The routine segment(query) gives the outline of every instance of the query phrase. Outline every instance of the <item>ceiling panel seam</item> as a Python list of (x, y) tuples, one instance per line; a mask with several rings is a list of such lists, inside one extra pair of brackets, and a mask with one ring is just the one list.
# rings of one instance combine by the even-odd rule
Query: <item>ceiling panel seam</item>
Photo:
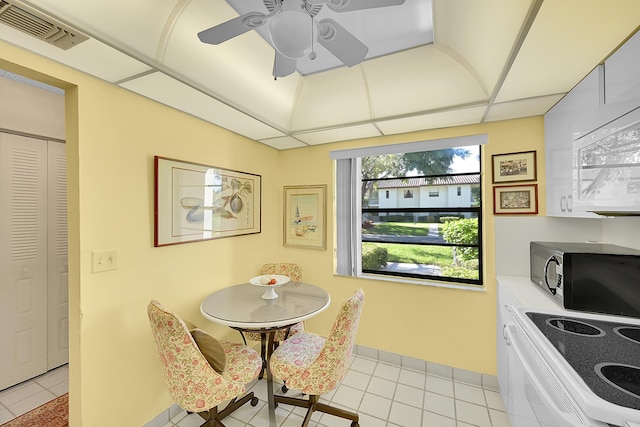
[(376, 116), (375, 115), (375, 110), (370, 92), (370, 88), (368, 80), (366, 71), (362, 65), (358, 65), (362, 77), (364, 89), (367, 99), (367, 103), (369, 111), (369, 118), (373, 120)]
[(473, 102), (440, 108), (427, 110), (418, 111), (402, 114), (389, 116), (366, 120), (343, 123), (339, 125), (314, 128), (298, 129), (291, 132), (292, 135), (299, 134), (304, 134), (314, 132), (340, 129), (354, 126), (365, 125), (374, 125), (379, 122), (389, 121), (416, 117), (430, 114), (456, 111), (470, 108), (486, 106), (486, 101), (480, 102)]
[(159, 39), (156, 54), (156, 59), (159, 63), (163, 63), (165, 58), (167, 47), (176, 24), (182, 14), (191, 1), (192, 0), (180, 0), (173, 9), (168, 18), (164, 26)]
[(160, 71), (154, 68), (152, 68), (148, 70), (119, 80), (118, 81), (114, 81), (113, 84), (117, 85), (121, 85), (129, 82), (155, 73), (160, 72)]
[(439, 50), (452, 59), (462, 67), (469, 72), (469, 73), (478, 84), (488, 100), (490, 96), (489, 89), (477, 71), (459, 52), (447, 45), (443, 43), (438, 43), (434, 44), (434, 48)]
[(534, 0), (532, 3), (522, 26), (501, 73), (494, 87), (493, 93), (490, 96), (487, 108), (481, 120), (482, 123), (486, 122), (487, 116), (505, 81), (532, 26), (544, 0)]

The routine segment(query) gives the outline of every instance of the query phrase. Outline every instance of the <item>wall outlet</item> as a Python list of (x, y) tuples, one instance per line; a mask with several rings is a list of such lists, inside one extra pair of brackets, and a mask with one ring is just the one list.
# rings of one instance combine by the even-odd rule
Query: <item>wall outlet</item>
[(92, 251), (92, 271), (94, 273), (112, 270), (117, 270), (117, 249), (111, 249), (109, 250), (98, 250)]

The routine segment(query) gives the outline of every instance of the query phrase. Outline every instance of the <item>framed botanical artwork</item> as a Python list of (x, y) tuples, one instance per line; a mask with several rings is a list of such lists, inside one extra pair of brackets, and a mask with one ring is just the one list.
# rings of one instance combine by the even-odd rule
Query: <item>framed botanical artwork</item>
[(534, 181), (537, 179), (536, 164), (536, 151), (529, 151), (513, 153), (492, 155), (492, 168), (493, 184), (502, 183), (515, 182)]
[(261, 176), (202, 164), (155, 156), (155, 189), (154, 212), (155, 222), (154, 247), (256, 233), (261, 233)]
[(307, 186), (284, 186), (284, 246), (289, 246), (324, 250), (326, 246), (326, 185), (311, 185)]
[(537, 184), (524, 185), (502, 186), (494, 186), (494, 214), (538, 214)]

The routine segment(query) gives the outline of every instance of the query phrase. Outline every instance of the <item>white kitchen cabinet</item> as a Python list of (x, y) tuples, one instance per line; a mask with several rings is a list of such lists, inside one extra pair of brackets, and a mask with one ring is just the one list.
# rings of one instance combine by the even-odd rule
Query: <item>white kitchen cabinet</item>
[(506, 411), (508, 411), (509, 399), (509, 354), (505, 334), (507, 324), (511, 319), (510, 306), (520, 306), (517, 300), (506, 287), (506, 286), (498, 282), (497, 313), (496, 331), (497, 357), (497, 365), (498, 381), (500, 393)]
[(623, 212), (635, 213), (640, 211), (640, 107), (607, 124), (574, 142), (573, 158), (577, 160), (574, 172), (574, 204), (584, 210), (600, 212), (606, 215), (610, 212), (618, 213)]
[(572, 146), (574, 140), (581, 137), (593, 129), (592, 125), (596, 120), (600, 103), (601, 93), (601, 81), (602, 67), (598, 67), (588, 75), (544, 116), (545, 149), (546, 169), (546, 188), (547, 216), (578, 217), (596, 217), (596, 215), (583, 211), (575, 210), (573, 204), (573, 169)]
[(607, 59), (604, 64), (604, 92), (602, 114), (602, 118), (603, 124), (617, 118), (640, 105), (640, 32), (638, 32)]
[[(577, 161), (574, 150), (575, 141), (583, 138), (599, 137), (600, 129), (609, 129), (611, 123), (640, 105), (640, 33), (638, 32), (607, 59), (604, 64), (597, 67), (588, 75), (545, 115), (546, 190), (547, 216), (591, 218), (599, 217), (586, 210), (594, 210), (593, 204), (578, 199), (577, 186)], [(617, 207), (616, 200), (609, 198), (606, 205), (613, 212)], [(631, 204), (626, 200), (621, 200), (625, 206)], [(601, 194), (615, 194), (609, 191)], [(586, 144), (580, 141), (581, 147)]]

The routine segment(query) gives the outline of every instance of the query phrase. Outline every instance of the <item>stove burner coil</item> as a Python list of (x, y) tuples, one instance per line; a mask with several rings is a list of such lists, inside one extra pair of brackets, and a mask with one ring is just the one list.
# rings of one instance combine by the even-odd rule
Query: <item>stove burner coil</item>
[(614, 328), (614, 332), (624, 338), (635, 343), (640, 344), (640, 327), (623, 326), (619, 326)]
[(575, 320), (563, 318), (551, 318), (546, 320), (546, 323), (550, 326), (560, 331), (582, 336), (593, 337), (605, 336), (605, 331), (593, 325)]
[(636, 398), (640, 398), (640, 368), (631, 365), (611, 363), (599, 363), (594, 368), (598, 376), (617, 389)]

